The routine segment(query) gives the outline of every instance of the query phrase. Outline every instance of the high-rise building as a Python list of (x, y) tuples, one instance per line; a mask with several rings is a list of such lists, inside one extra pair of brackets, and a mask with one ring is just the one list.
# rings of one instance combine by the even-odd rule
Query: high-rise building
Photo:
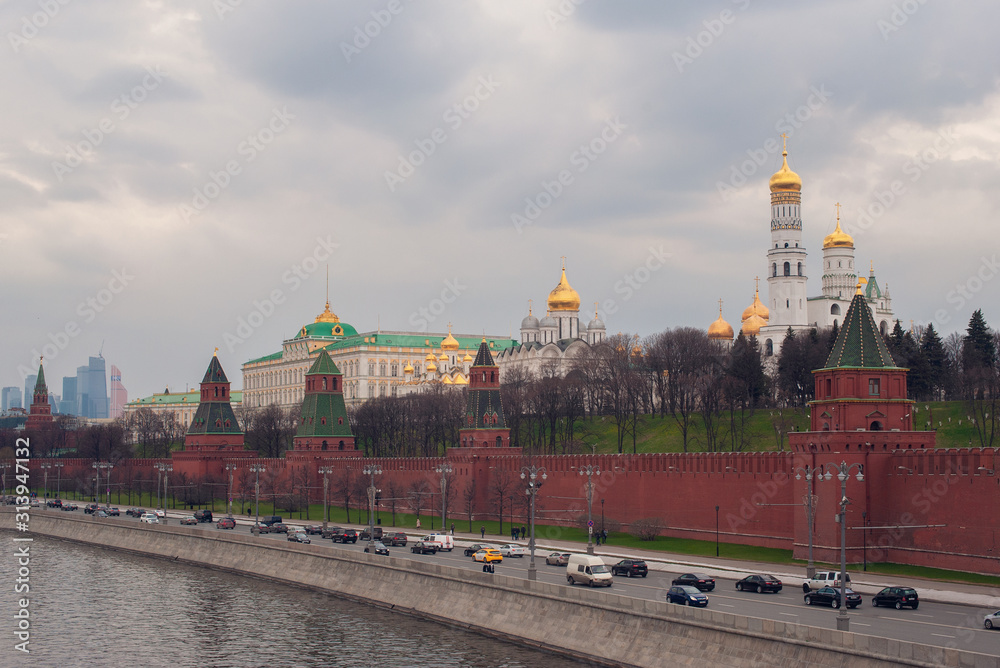
[(32, 374), (25, 377), (23, 397), (23, 407), (27, 409), (31, 405), (31, 401), (36, 382), (37, 382), (37, 374)]
[(110, 391), (110, 396), (109, 417), (117, 419), (122, 416), (125, 404), (128, 402), (128, 396), (126, 388), (121, 384), (121, 372), (115, 365), (111, 365), (110, 370), (110, 378), (111, 382)]
[(21, 390), (19, 387), (12, 386), (2, 388), (2, 400), (0, 400), (0, 405), (3, 411), (6, 411), (12, 408), (18, 408), (22, 407)]
[(77, 376), (63, 377), (62, 382), (62, 395), (59, 407), (59, 412), (63, 414), (77, 414)]
[(76, 408), (76, 414), (82, 417), (95, 418), (108, 418), (108, 399), (105, 361), (102, 356), (90, 357), (88, 366), (77, 367)]

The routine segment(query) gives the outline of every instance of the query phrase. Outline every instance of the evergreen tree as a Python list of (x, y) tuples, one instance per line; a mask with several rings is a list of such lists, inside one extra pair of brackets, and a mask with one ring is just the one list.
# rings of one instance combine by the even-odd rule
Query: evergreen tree
[(839, 327), (837, 322), (835, 321), (832, 327), (827, 348), (827, 355), (829, 355), (833, 348), (839, 335)]
[(985, 321), (981, 309), (977, 309), (971, 316), (966, 335), (963, 340), (962, 360), (963, 372), (979, 368), (993, 368), (996, 364), (996, 347), (993, 335)]
[(929, 388), (932, 399), (939, 398), (950, 390), (951, 383), (951, 371), (949, 361), (943, 343), (934, 328), (933, 323), (929, 323), (925, 330), (920, 345), (920, 351), (926, 365)]

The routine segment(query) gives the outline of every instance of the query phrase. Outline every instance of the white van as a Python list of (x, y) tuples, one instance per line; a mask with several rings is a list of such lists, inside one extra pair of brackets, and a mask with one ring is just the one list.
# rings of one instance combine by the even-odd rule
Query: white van
[(421, 540), (425, 542), (435, 543), (438, 547), (438, 551), (446, 551), (451, 552), (454, 548), (454, 541), (453, 537), (447, 534), (439, 533), (424, 536)]
[(583, 554), (571, 554), (567, 566), (567, 581), (570, 586), (577, 583), (588, 585), (592, 587), (599, 586), (611, 586), (613, 581), (611, 572), (600, 557)]
[(157, 517), (153, 512), (144, 512), (140, 517), (140, 522), (145, 523), (156, 524), (160, 523)]

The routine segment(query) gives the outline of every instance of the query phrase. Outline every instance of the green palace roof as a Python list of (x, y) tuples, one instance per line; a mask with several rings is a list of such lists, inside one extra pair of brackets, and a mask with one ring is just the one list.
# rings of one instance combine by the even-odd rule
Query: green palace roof
[(864, 294), (859, 291), (853, 298), (836, 341), (824, 368), (898, 368), (893, 360), (884, 340), (875, 324)]
[(310, 338), (337, 338), (357, 336), (358, 332), (354, 327), (349, 324), (338, 322), (315, 322), (310, 324), (303, 326), (295, 336), (294, 339)]
[[(161, 393), (127, 402), (129, 406), (171, 405), (189, 405), (197, 406), (200, 402), (200, 391), (192, 391), (183, 393)], [(232, 403), (242, 403), (242, 391), (231, 391), (230, 396)]]

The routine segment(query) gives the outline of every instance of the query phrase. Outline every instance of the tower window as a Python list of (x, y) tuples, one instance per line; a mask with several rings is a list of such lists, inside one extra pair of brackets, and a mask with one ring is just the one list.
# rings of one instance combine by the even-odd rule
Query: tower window
[(776, 277), (777, 275), (777, 267), (776, 263), (773, 263), (772, 268), (772, 276)]
[(802, 263), (800, 262), (798, 263), (797, 264), (797, 273), (798, 277), (803, 275), (802, 270)]
[(786, 308), (789, 308), (790, 306), (790, 300), (786, 299)]
[(878, 396), (880, 393), (880, 379), (876, 378), (869, 378), (869, 394), (872, 396)]
[(838, 304), (834, 304), (831, 306), (830, 313), (833, 315), (839, 315), (841, 312), (840, 306)]
[(788, 242), (785, 242), (784, 245), (785, 248), (788, 248), (789, 246)]
[(790, 262), (785, 262), (783, 266), (784, 274), (786, 277), (791, 275), (790, 268)]

